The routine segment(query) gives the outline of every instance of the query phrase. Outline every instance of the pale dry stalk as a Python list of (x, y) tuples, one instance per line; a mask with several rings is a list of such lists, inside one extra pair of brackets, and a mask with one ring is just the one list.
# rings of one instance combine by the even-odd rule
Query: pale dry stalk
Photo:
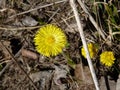
[(70, 3), (71, 7), (73, 10), (75, 17), (78, 27), (78, 28), (81, 38), (83, 45), (84, 48), (86, 53), (88, 63), (91, 73), (95, 86), (96, 90), (101, 90), (99, 88), (98, 81), (96, 76), (95, 71), (93, 67), (92, 63), (88, 49), (86, 41), (84, 34), (83, 29), (80, 18), (79, 17), (78, 11), (75, 4), (75, 0), (70, 0)]
[(67, 1), (68, 0), (61, 0), (48, 4), (34, 8), (27, 11), (22, 12), (11, 16), (8, 18), (12, 18), (16, 16), (25, 14), (39, 9), (51, 6), (57, 4)]

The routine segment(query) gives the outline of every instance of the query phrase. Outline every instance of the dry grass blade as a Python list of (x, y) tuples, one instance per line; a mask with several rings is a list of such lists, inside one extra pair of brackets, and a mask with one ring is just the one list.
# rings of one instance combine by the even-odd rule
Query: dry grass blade
[(18, 28), (14, 27), (16, 28), (4, 27), (0, 27), (0, 30), (23, 30), (27, 29), (30, 30), (40, 28), (40, 26), (35, 26), (33, 27), (16, 27)]
[(92, 64), (90, 56), (87, 45), (83, 31), (83, 28), (78, 14), (78, 11), (75, 4), (74, 0), (70, 0), (70, 2), (71, 8), (72, 8), (75, 15), (76, 23), (77, 21), (78, 28), (81, 38), (83, 45), (84, 48), (86, 52), (88, 64), (91, 72), (92, 76), (96, 89), (97, 90), (99, 90), (98, 81), (96, 76), (95, 71)]
[(10, 63), (6, 63), (8, 64), (0, 71), (0, 78), (2, 75), (5, 71), (12, 63), (11, 61)]
[(98, 25), (95, 21), (91, 14), (89, 13), (84, 4), (84, 2), (83, 4), (81, 0), (77, 0), (80, 5), (84, 11), (88, 16), (91, 22), (99, 33), (105, 41), (106, 39), (106, 38), (104, 34)]
[(120, 34), (120, 32), (115, 32), (113, 33), (111, 34), (113, 35)]

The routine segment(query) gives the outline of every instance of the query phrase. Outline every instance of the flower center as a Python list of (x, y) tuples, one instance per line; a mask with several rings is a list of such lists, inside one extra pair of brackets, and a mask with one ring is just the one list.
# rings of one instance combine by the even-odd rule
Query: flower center
[(47, 38), (46, 42), (49, 44), (53, 44), (55, 42), (55, 38), (52, 36), (51, 36)]

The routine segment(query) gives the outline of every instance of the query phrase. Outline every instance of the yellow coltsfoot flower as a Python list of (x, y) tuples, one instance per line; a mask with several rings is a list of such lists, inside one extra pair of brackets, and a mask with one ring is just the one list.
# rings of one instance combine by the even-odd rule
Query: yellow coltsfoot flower
[[(96, 44), (90, 43), (87, 44), (88, 48), (88, 49), (90, 53), (90, 57), (93, 58), (95, 57), (98, 50), (96, 46), (94, 45)], [(86, 53), (83, 47), (82, 46), (81, 51), (82, 55), (86, 58)]]
[(102, 52), (102, 54), (100, 56), (100, 62), (106, 66), (112, 66), (114, 64), (115, 56), (114, 58), (114, 53), (111, 51), (106, 51)]
[(62, 50), (65, 46), (67, 42), (66, 37), (62, 30), (56, 26), (51, 24), (47, 24), (49, 25), (46, 25), (40, 28), (37, 32), (34, 39), (35, 44), (36, 48), (37, 51), (43, 55), (48, 57), (52, 56), (56, 56), (58, 54), (62, 52)]

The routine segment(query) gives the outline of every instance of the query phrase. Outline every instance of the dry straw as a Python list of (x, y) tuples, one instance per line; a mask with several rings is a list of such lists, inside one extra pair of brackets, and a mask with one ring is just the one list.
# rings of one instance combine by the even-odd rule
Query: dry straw
[(83, 32), (83, 28), (79, 17), (78, 11), (76, 7), (75, 2), (74, 1), (76, 0), (70, 0), (70, 3), (71, 7), (73, 10), (75, 17), (78, 27), (78, 28), (81, 38), (83, 45), (84, 48), (86, 53), (86, 56), (88, 63), (92, 76), (96, 89), (97, 90), (101, 90), (99, 88), (98, 81), (96, 76), (95, 71), (93, 67), (92, 63), (88, 49), (85, 37)]

